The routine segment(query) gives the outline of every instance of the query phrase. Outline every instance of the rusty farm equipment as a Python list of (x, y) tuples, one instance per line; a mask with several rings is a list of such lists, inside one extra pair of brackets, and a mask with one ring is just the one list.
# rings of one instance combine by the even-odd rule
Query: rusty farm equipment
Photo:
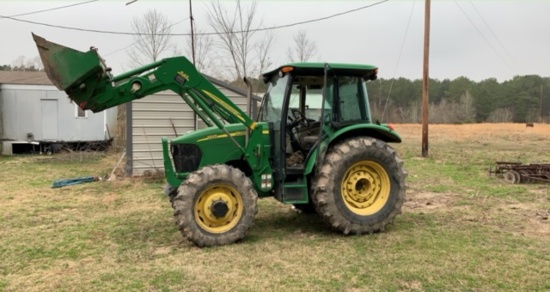
[(527, 183), (550, 183), (550, 164), (523, 164), (519, 162), (496, 162), (496, 165), (489, 168), (489, 174), (493, 174), (498, 177), (502, 177), (504, 181), (512, 184)]

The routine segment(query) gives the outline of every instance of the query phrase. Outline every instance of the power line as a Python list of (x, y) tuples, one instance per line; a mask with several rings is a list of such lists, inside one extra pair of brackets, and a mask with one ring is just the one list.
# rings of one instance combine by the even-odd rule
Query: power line
[(88, 1), (79, 3), (57, 7), (47, 9), (36, 11), (18, 14), (7, 16), (0, 16), (0, 19), (17, 17), (22, 16), (30, 15), (35, 14), (57, 10), (71, 7), (75, 6), (82, 5), (98, 1), (99, 0), (92, 0)]
[[(139, 42), (139, 40), (134, 42), (124, 47), (110, 52), (102, 56), (106, 57), (113, 54), (126, 49), (133, 46), (134, 45)], [(169, 28), (170, 28), (190, 18), (191, 17), (187, 17), (183, 19), (170, 25)]]
[(461, 11), (485, 41), (493, 51), (512, 71), (514, 70), (512, 66), (505, 60), (488, 40), (485, 36), (466, 13), (457, 1), (455, 0), (454, 3), (458, 6)]
[[(261, 28), (250, 30), (248, 31), (263, 31), (277, 29), (290, 27), (309, 23), (318, 22), (320, 21), (330, 19), (339, 16), (355, 12), (381, 4), (390, 0), (384, 0), (375, 3), (363, 6), (353, 9), (331, 15), (324, 17), (298, 22), (285, 25), (276, 26), (265, 28)], [(217, 33), (203, 33), (204, 35), (213, 34), (219, 34)], [(236, 33), (241, 33), (246, 31), (236, 31), (238, 32), (233, 32)]]
[(389, 101), (394, 82), (395, 82), (395, 78), (402, 54), (404, 47), (404, 46), (408, 33), (412, 17), (416, 2), (417, 1), (414, 1), (410, 11), (409, 17), (406, 28), (404, 37), (403, 38), (400, 49), (397, 61), (392, 79), (392, 81), (389, 88), (388, 95), (386, 101), (382, 114), (382, 121), (385, 115), (386, 111), (386, 110), (389, 104)]
[(472, 1), (469, 1), (471, 5), (477, 13), (484, 23), (485, 25), (492, 35), (496, 40), (500, 46), (511, 60), (517, 65), (517, 64), (514, 59), (503, 44), (502, 43), (491, 28), (482, 15), (476, 7)]
[(396, 66), (394, 72), (394, 76), (395, 78), (400, 61), (404, 47), (405, 42), (409, 31), (410, 24), (412, 19), (414, 8), (415, 8), (416, 0), (414, 0), (411, 8), (404, 36), (402, 41), (399, 53)]
[(138, 41), (137, 41), (135, 42), (134, 42), (124, 47), (110, 52), (104, 55), (102, 54), (103, 57), (107, 57), (108, 56), (124, 50), (131, 47), (135, 45)]
[[(239, 33), (271, 30), (291, 27), (325, 20), (355, 12), (378, 5), (390, 0), (383, 0), (378, 2), (342, 12), (323, 17), (308, 20), (289, 24), (274, 26), (263, 28), (258, 28), (245, 31), (234, 31), (230, 33)], [(109, 31), (89, 29), (57, 25), (50, 24), (15, 18), (10, 16), (6, 16), (0, 15), (0, 18), (5, 18), (20, 22), (22, 22), (56, 28), (62, 29), (82, 31), (89, 32), (106, 34), (127, 35), (139, 35), (142, 33)], [(189, 36), (191, 33), (171, 33), (167, 34), (159, 34), (157, 35), (180, 36)], [(194, 35), (218, 35), (224, 33), (210, 32), (204, 33), (197, 33)]]

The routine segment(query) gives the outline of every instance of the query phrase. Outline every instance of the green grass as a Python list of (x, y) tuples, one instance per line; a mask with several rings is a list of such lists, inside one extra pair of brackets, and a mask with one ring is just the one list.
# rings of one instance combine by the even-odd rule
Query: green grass
[(109, 291), (137, 290), (174, 291), (467, 291), (524, 290), (541, 291), (550, 289), (550, 222), (541, 216), (550, 209), (550, 193), (548, 184), (510, 185), (486, 174), (488, 166), (498, 160), (509, 160), (524, 156), (537, 162), (550, 161), (548, 149), (526, 145), (520, 150), (497, 151), (476, 145), (442, 142), (433, 144), (430, 158), (418, 158), (419, 146), (409, 142), (395, 146), (405, 160), (409, 188), (403, 214), (383, 232), (366, 236), (344, 236), (331, 230), (315, 215), (300, 214), (272, 199), (261, 199), (255, 223), (242, 242), (227, 246), (199, 249), (183, 239), (173, 222), (171, 206), (162, 193), (162, 183), (130, 179), (113, 182), (97, 182), (56, 189), (49, 188), (53, 180), (78, 176), (108, 174), (118, 155), (72, 155), (0, 157), (0, 223), (0, 290), (31, 291)]

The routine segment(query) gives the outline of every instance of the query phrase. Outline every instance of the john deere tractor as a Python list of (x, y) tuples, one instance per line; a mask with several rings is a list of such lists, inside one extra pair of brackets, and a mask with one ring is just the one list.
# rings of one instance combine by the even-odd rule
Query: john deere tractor
[(185, 134), (170, 141), (162, 139), (165, 175), (167, 182), (166, 192), (174, 209), (175, 222), (184, 237), (199, 246), (215, 246), (228, 244), (244, 239), (258, 210), (257, 198), (272, 197), (285, 204), (291, 204), (304, 212), (317, 212), (327, 224), (345, 234), (366, 234), (381, 231), (400, 213), (405, 196), (405, 176), (403, 162), (387, 143), (398, 143), (402, 140), (390, 125), (374, 122), (371, 117), (366, 87), (368, 81), (377, 79), (377, 67), (369, 65), (326, 63), (292, 63), (263, 74), (263, 80), (268, 87), (256, 119), (249, 116), (197, 71), (191, 62), (184, 57), (167, 58), (114, 77), (95, 49), (82, 52), (50, 42), (33, 34), (47, 74), (52, 82), (83, 109), (97, 112), (165, 90), (171, 90), (179, 95), (209, 127)]

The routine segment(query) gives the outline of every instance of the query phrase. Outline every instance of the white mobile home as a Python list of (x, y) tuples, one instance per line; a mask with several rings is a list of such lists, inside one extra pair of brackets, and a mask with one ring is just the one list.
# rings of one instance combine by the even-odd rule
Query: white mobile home
[(45, 72), (15, 71), (0, 71), (0, 139), (2, 143), (2, 154), (8, 155), (16, 152), (18, 146), (37, 145), (42, 149), (64, 143), (109, 141), (113, 137), (116, 124), (116, 108), (111, 109), (95, 114), (90, 111), (83, 111), (70, 101), (65, 93), (57, 89), (49, 80)]

